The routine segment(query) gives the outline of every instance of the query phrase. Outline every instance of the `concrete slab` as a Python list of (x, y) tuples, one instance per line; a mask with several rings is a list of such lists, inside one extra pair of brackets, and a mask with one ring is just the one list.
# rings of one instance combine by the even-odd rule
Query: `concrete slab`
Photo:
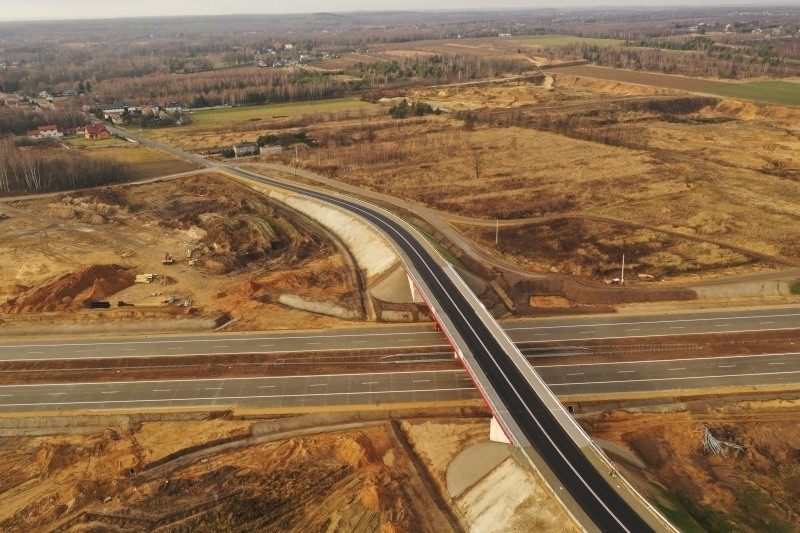
[(446, 474), (446, 481), (448, 492), (453, 498), (457, 497), (491, 472), (510, 456), (514, 449), (511, 445), (488, 441), (484, 441), (468, 448), (455, 457), (448, 467)]

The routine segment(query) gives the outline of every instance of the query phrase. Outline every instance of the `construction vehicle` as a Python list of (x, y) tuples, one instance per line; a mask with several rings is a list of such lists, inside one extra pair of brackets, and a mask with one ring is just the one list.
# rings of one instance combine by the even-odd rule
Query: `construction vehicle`
[(168, 265), (176, 263), (174, 258), (170, 253), (166, 252), (162, 261), (163, 266), (164, 265)]
[(0, 220), (5, 220), (9, 218), (10, 218), (7, 214), (3, 213), (0, 213)]

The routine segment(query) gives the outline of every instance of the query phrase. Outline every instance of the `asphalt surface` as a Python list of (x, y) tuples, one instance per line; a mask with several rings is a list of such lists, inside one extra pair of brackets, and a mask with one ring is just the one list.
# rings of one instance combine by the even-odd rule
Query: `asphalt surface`
[[(440, 316), (444, 328), (461, 350), (466, 350), (467, 368), (475, 362), (480, 368), (480, 375), (474, 376), (501, 424), (512, 434), (519, 428), (527, 442), (546, 463), (562, 485), (591, 521), (602, 531), (648, 531), (653, 530), (609, 484), (590, 462), (573, 437), (547, 404), (556, 405), (555, 410), (563, 411), (562, 407), (535, 387), (543, 387), (537, 377), (528, 367), (519, 368), (521, 355), (493, 329), (494, 319), (485, 311), (473, 306), (457, 284), (418, 240), (425, 240), (419, 235), (413, 236), (403, 225), (375, 208), (367, 208), (362, 203), (333, 194), (319, 192), (242, 170), (211, 162), (124, 132), (125, 136), (170, 152), (177, 156), (220, 169), (252, 181), (282, 188), (340, 207), (366, 220), (390, 239), (411, 264), (407, 264), (429, 303)], [(491, 398), (502, 398), (502, 408)], [(525, 449), (525, 443), (517, 442)]]
[[(122, 382), (18, 385), (0, 386), (0, 413), (181, 407), (237, 407), (276, 408), (322, 406), (354, 406), (381, 403), (434, 402), (481, 398), (465, 370), (438, 370), (434, 371), (386, 372), (308, 376), (290, 376), (211, 379), (129, 381)], [(558, 394), (567, 396), (602, 393), (677, 391), (713, 387), (794, 384), (800, 383), (800, 352), (775, 354), (610, 363), (534, 366), (546, 383)]]
[[(409, 351), (414, 349), (433, 348), (449, 349), (450, 345), (442, 333), (436, 331), (429, 325), (404, 325), (294, 332), (181, 335), (177, 336), (77, 338), (66, 340), (35, 340), (25, 339), (0, 341), (0, 361), (201, 355), (279, 353), (288, 352), (303, 353), (376, 349)], [(523, 319), (501, 322), (501, 325), (514, 343), (569, 341), (700, 334), (800, 329), (800, 311), (782, 307), (747, 311), (700, 312), (647, 316), (606, 316), (539, 319)]]

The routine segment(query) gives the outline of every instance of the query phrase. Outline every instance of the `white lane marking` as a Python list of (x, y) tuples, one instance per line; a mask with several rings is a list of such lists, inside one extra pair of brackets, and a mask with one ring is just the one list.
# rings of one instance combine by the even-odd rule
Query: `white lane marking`
[(760, 322), (759, 325), (766, 325), (773, 324), (776, 322), (772, 321), (766, 321), (764, 322)]
[[(639, 361), (623, 361), (609, 362), (583, 363), (579, 366), (593, 366), (612, 365), (635, 364), (639, 365), (648, 364), (672, 362), (683, 362), (690, 361), (694, 362), (723, 360), (734, 359), (759, 358), (767, 357), (790, 356), (795, 356), (800, 355), (800, 352), (783, 352), (781, 353), (755, 354), (749, 355), (720, 356), (718, 357), (692, 358), (662, 359)], [(549, 365), (540, 365), (541, 368), (560, 367), (574, 367), (579, 365), (571, 364), (561, 364)]]
[[(278, 378), (268, 378), (281, 380), (292, 379), (307, 379), (310, 377), (320, 378), (327, 377), (362, 376), (361, 377), (384, 376), (393, 376), (406, 374), (427, 375), (433, 375), (447, 373), (465, 373), (465, 369), (456, 369), (452, 370), (405, 371), (391, 372), (361, 373), (324, 374), (316, 375), (300, 375), (286, 376)], [(210, 382), (218, 383), (221, 378), (207, 378), (203, 379), (187, 379), (165, 380), (145, 380), (133, 382), (139, 384), (168, 384), (189, 382), (194, 383)], [(71, 383), (69, 387), (82, 386), (104, 385), (117, 384), (131, 384), (132, 382), (128, 381), (119, 381), (115, 382), (91, 382)], [(255, 381), (263, 380), (263, 377), (226, 377), (224, 381), (246, 381), (250, 380)], [(21, 384), (19, 385), (8, 385), (0, 386), (0, 390), (9, 387), (38, 387), (42, 384)]]
[(68, 394), (65, 392), (50, 392), (52, 393), (48, 393), (48, 395), (63, 395)]
[(548, 333), (536, 333), (533, 335), (538, 336), (548, 336), (552, 334)]
[(413, 380), (412, 383), (417, 383), (428, 382), (432, 381), (429, 379), (425, 379), (423, 380)]
[(365, 344), (369, 341), (363, 340), (354, 340), (353, 343), (356, 344)]
[(784, 365), (787, 363), (783, 362), (770, 362), (767, 364), (771, 366), (774, 365)]
[(328, 384), (326, 383), (318, 383), (314, 384), (310, 384), (307, 386), (312, 387), (328, 386)]
[(229, 348), (229, 346), (227, 345), (216, 345), (212, 347), (216, 348), (214, 349), (219, 348)]
[(622, 383), (647, 382), (670, 381), (708, 379), (726, 378), (747, 377), (774, 376), (796, 374), (800, 374), (800, 370), (796, 371), (788, 371), (760, 373), (733, 374), (702, 376), (671, 377), (639, 379), (632, 379), (623, 381), (619, 380), (598, 381), (588, 382), (560, 383), (555, 383), (548, 385), (553, 388), (557, 387), (581, 385), (590, 385), (609, 384)]
[(617, 372), (621, 374), (628, 373), (634, 373), (637, 371), (633, 370), (621, 370)]
[(625, 331), (641, 331), (641, 328), (628, 328), (630, 329), (625, 329)]
[(568, 373), (565, 375), (569, 376), (584, 375), (586, 374), (583, 372), (577, 372), (575, 373)]
[(172, 351), (177, 350), (181, 350), (184, 348), (182, 347), (169, 347), (165, 349)]
[(589, 330), (585, 331), (580, 331), (579, 334), (589, 334), (596, 333), (596, 330)]
[(272, 344), (261, 344), (263, 345), (259, 345), (259, 347), (273, 347), (276, 345)]
[(274, 388), (277, 386), (271, 385), (264, 385), (257, 387), (259, 389)]
[(15, 395), (11, 394), (0, 394), (0, 397), (12, 397)]
[(222, 390), (222, 387), (206, 387), (205, 390)]
[(671, 326), (670, 329), (686, 329), (685, 326)]
[(33, 352), (35, 351), (30, 351), (26, 353), (31, 354), (44, 354), (44, 352), (37, 351)]
[(667, 370), (672, 371), (679, 371), (686, 370), (686, 368), (684, 367), (677, 367), (673, 368), (670, 368)]
[(153, 389), (153, 392), (172, 392), (172, 389)]
[(122, 348), (119, 350), (124, 351), (135, 351), (135, 349), (133, 348)]
[(638, 321), (607, 323), (594, 323), (568, 324), (553, 326), (546, 326), (540, 325), (536, 326), (512, 328), (507, 328), (506, 331), (541, 329), (564, 329), (569, 328), (618, 326), (634, 325), (655, 324), (686, 323), (710, 321), (723, 321), (746, 320), (795, 317), (800, 317), (800, 313), (788, 313), (784, 314), (754, 315), (749, 316), (719, 317), (694, 318), (645, 321)]
[(735, 365), (718, 365), (719, 368), (733, 368), (737, 365), (733, 364)]
[(74, 350), (73, 354), (74, 353), (86, 353), (92, 351), (88, 349), (86, 350)]
[(379, 382), (375, 381), (371, 381), (369, 382), (362, 382), (361, 385), (368, 385), (379, 384)]
[(101, 394), (115, 394), (119, 392), (115, 390), (113, 391), (100, 391)]
[(305, 344), (310, 345), (320, 345), (323, 343), (319, 342), (308, 342)]
[(312, 333), (305, 335), (250, 336), (244, 337), (189, 338), (181, 338), (177, 339), (168, 337), (161, 339), (155, 338), (151, 340), (119, 340), (103, 342), (46, 343), (0, 345), (0, 348), (52, 347), (89, 346), (108, 346), (137, 344), (142, 345), (157, 344), (194, 343), (198, 344), (224, 341), (239, 343), (247, 342), (293, 340), (338, 338), (347, 337), (392, 337), (410, 335), (429, 335), (441, 337), (441, 332), (421, 330), (417, 331), (394, 331), (382, 333), (367, 332), (321, 334)]
[(714, 327), (727, 327), (730, 325), (728, 324), (714, 324)]
[(185, 398), (165, 399), (114, 400), (94, 401), (76, 401), (29, 403), (1, 404), (5, 407), (15, 407), (36, 406), (57, 405), (61, 406), (72, 405), (80, 405), (100, 403), (106, 404), (117, 403), (146, 403), (203, 401), (238, 400), (272, 398), (302, 397), (317, 396), (342, 396), (372, 394), (392, 394), (426, 392), (440, 392), (463, 391), (475, 390), (473, 386), (464, 388), (436, 388), (420, 390), (411, 390), (367, 391), (314, 393), (265, 395), (253, 395), (218, 397)]

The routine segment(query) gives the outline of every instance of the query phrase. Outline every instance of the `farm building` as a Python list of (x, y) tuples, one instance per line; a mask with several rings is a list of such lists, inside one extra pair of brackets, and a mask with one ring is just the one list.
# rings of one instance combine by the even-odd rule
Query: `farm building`
[(260, 154), (260, 147), (256, 143), (248, 142), (241, 142), (233, 145), (233, 149), (236, 157), (241, 157)]

